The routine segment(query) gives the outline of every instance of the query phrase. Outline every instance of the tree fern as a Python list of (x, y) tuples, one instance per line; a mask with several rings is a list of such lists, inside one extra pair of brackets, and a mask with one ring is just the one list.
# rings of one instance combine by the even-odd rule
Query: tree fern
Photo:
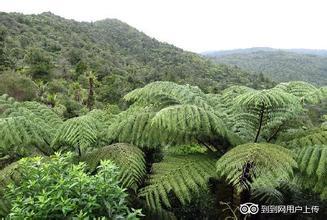
[(118, 142), (125, 142), (133, 144), (143, 148), (150, 148), (168, 145), (174, 145), (194, 143), (199, 143), (207, 145), (215, 145), (216, 149), (219, 145), (240, 144), (240, 139), (228, 131), (228, 126), (220, 119), (225, 116), (220, 112), (216, 111), (210, 104), (210, 98), (202, 92), (199, 88), (186, 85), (184, 86), (169, 82), (153, 82), (142, 88), (134, 90), (125, 96), (126, 101), (135, 102), (128, 110), (119, 114), (108, 130), (110, 140)]
[(92, 147), (97, 147), (97, 143), (101, 140), (101, 123), (97, 119), (93, 117), (88, 115), (77, 117), (69, 119), (62, 124), (59, 128), (52, 143), (52, 147), (58, 147), (67, 145), (76, 149), (80, 155)]
[(160, 209), (164, 206), (167, 207), (171, 207), (171, 204), (169, 200), (170, 193), (173, 193), (181, 203), (185, 205), (186, 203), (190, 202), (194, 193), (198, 193), (199, 189), (207, 187), (208, 179), (215, 174), (214, 160), (210, 155), (202, 154), (194, 154), (186, 156), (168, 155), (164, 157), (163, 161), (153, 164), (151, 173), (148, 185), (141, 189), (139, 196), (145, 198), (147, 206), (152, 209)]
[(159, 82), (154, 82), (149, 84), (142, 88), (137, 89), (127, 94), (124, 99), (131, 102), (137, 102), (142, 103), (146, 105), (150, 103), (155, 99), (153, 98), (158, 96), (165, 97), (166, 101), (170, 100), (170, 102), (177, 102), (183, 104), (192, 104), (197, 105), (204, 108), (209, 107), (206, 99), (206, 95), (197, 87), (192, 86), (188, 85), (179, 85), (175, 83), (171, 82), (163, 82), (157, 81)]
[(151, 124), (151, 120), (155, 114), (152, 112), (148, 112), (144, 111), (142, 112), (136, 112), (129, 114), (121, 113), (125, 117), (120, 116), (116, 121), (109, 126), (108, 131), (108, 137), (111, 142), (121, 142), (130, 143), (142, 148), (156, 148), (168, 144), (168, 138), (167, 133), (161, 132), (154, 128)]
[(263, 176), (267, 179), (275, 179), (286, 176), (291, 175), (293, 172), (292, 168), (297, 166), (290, 151), (280, 146), (266, 143), (256, 144), (258, 143), (250, 143), (248, 144), (240, 145), (230, 150), (218, 160), (216, 165), (218, 176), (225, 179), (229, 183), (235, 186), (239, 191), (248, 188), (255, 179)]
[[(272, 181), (271, 179), (265, 179), (267, 180), (262, 182), (260, 181), (260, 180), (253, 184), (252, 185), (251, 197), (254, 202), (263, 203), (267, 205), (270, 204), (283, 204), (288, 203), (287, 199), (290, 199), (286, 197), (290, 194), (289, 193), (293, 196), (300, 193), (299, 190), (299, 185), (298, 185), (293, 181), (293, 177), (285, 179), (278, 179), (270, 183), (266, 181)], [(257, 182), (261, 182), (261, 183), (258, 184)]]
[(315, 92), (317, 92), (318, 88), (311, 84), (306, 82), (300, 81), (292, 81), (290, 82), (277, 84), (276, 88), (284, 89), (283, 90), (298, 97), (302, 97), (306, 96)]
[(318, 90), (306, 95), (307, 96), (303, 96), (305, 97), (303, 98), (306, 102), (315, 104), (320, 103), (327, 100), (327, 86), (325, 86), (318, 89)]
[(300, 135), (297, 135), (295, 138), (288, 141), (283, 142), (280, 144), (286, 146), (289, 148), (300, 148), (315, 145), (326, 145), (327, 143), (327, 130), (323, 129), (314, 129)]
[(109, 159), (115, 163), (119, 168), (120, 172), (119, 178), (123, 187), (132, 188), (136, 189), (138, 185), (142, 182), (145, 175), (145, 161), (143, 152), (135, 146), (128, 144), (119, 143), (100, 148), (88, 153), (81, 158), (81, 160), (86, 162), (89, 168), (92, 172), (95, 171), (101, 160)]
[(49, 125), (55, 128), (56, 128), (61, 125), (63, 121), (62, 120), (57, 114), (48, 107), (44, 105), (37, 102), (24, 102), (20, 105), (25, 108), (31, 111), (33, 114), (47, 122)]
[(45, 109), (40, 108), (33, 110), (23, 107), (22, 108), (21, 105), (15, 108), (5, 112), (8, 118), (9, 117), (23, 117), (27, 119), (36, 125), (40, 127), (42, 127), (44, 134), (43, 138), (48, 142), (46, 143), (50, 143), (53, 137), (53, 135), (58, 127), (62, 122), (62, 120), (51, 110), (46, 107), (44, 107)]
[(174, 145), (194, 143), (204, 143), (216, 145), (216, 147), (223, 145), (238, 144), (240, 140), (225, 128), (226, 126), (220, 117), (218, 117), (215, 113), (193, 105), (172, 105), (174, 106), (167, 107), (157, 112), (149, 110), (137, 111), (133, 113), (125, 115), (123, 119), (118, 120), (110, 126), (108, 131), (110, 140), (118, 142), (127, 142), (143, 148), (152, 148), (170, 145)]
[(253, 91), (253, 89), (245, 86), (238, 86), (234, 85), (236, 86), (231, 86), (221, 92), (221, 102), (227, 107), (231, 107), (233, 104), (234, 99), (240, 95), (250, 91)]
[(313, 146), (308, 146), (301, 149), (297, 154), (296, 160), (298, 164), (299, 172), (296, 178), (297, 183), (302, 185), (307, 188), (312, 189), (316, 192), (320, 194), (323, 199), (327, 199), (327, 145), (315, 145)]
[(48, 133), (44, 131), (42, 127), (36, 124), (22, 116), (18, 116), (16, 117), (0, 118), (0, 154), (4, 156), (4, 155), (9, 154), (18, 154), (23, 155), (34, 154), (38, 152), (47, 154), (51, 153), (51, 149), (45, 146), (48, 146), (47, 139)]
[(37, 102), (11, 102), (6, 108), (4, 112), (2, 113), (2, 117), (13, 117), (20, 116), (24, 117), (29, 120), (41, 127), (46, 135), (44, 135), (44, 139), (46, 139), (48, 143), (50, 143), (53, 135), (58, 127), (62, 124), (62, 120), (53, 110), (48, 107), (44, 105)]
[[(267, 90), (250, 90), (238, 96), (234, 100), (234, 106), (233, 104), (234, 114), (233, 119), (235, 123), (234, 127), (234, 131), (239, 132), (242, 136), (248, 140), (251, 140), (247, 137), (252, 137), (255, 143), (259, 140), (262, 131), (267, 130), (273, 130), (273, 128), (280, 126), (280, 124), (287, 120), (294, 115), (296, 115), (301, 112), (302, 108), (299, 102), (299, 99), (292, 95), (285, 92), (281, 89), (274, 88)], [(242, 131), (248, 132), (242, 135)]]
[(227, 135), (226, 125), (224, 123), (215, 113), (193, 105), (176, 105), (169, 107), (165, 108), (156, 113), (152, 121), (152, 125), (153, 125), (161, 130), (165, 130), (170, 133), (184, 134), (184, 136), (194, 137), (201, 139), (201, 136), (207, 136), (212, 137), (217, 136), (226, 137)]

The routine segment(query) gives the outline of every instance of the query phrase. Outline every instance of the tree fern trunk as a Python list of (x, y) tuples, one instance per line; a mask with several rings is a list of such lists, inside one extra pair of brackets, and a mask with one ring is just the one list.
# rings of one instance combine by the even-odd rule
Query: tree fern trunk
[(261, 105), (260, 114), (259, 125), (256, 136), (254, 142), (256, 143), (260, 134), (262, 126), (264, 113), (265, 109), (265, 108), (264, 104)]
[(79, 158), (80, 156), (81, 158), (82, 154), (81, 149), (79, 145), (77, 148)]
[(282, 124), (278, 126), (278, 127), (274, 132), (267, 140), (267, 142), (269, 142), (274, 138), (276, 137), (282, 126)]
[(94, 81), (92, 76), (90, 76), (89, 79), (89, 92), (88, 96), (87, 105), (88, 108), (91, 112), (94, 102)]

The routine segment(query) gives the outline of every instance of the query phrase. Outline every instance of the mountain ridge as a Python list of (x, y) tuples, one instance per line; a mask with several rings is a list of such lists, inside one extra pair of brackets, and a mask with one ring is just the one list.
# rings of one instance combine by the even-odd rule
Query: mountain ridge
[(244, 48), (225, 50), (215, 50), (202, 52), (201, 54), (206, 56), (213, 57), (223, 56), (227, 55), (236, 54), (245, 54), (254, 52), (265, 51), (279, 51), (292, 52), (300, 54), (314, 55), (321, 56), (327, 56), (327, 49), (316, 49), (296, 48), (291, 48), (285, 49), (281, 48), (261, 47), (252, 47), (250, 48)]
[[(224, 64), (233, 65), (246, 70), (257, 74), (261, 74), (272, 79), (277, 82), (292, 81), (304, 81), (319, 85), (327, 85), (327, 51), (323, 50), (293, 49), (288, 50), (268, 48), (250, 48), (248, 49), (244, 49), (213, 53), (207, 53), (205, 56), (210, 58), (218, 64)], [(326, 57), (324, 54), (326, 51)]]

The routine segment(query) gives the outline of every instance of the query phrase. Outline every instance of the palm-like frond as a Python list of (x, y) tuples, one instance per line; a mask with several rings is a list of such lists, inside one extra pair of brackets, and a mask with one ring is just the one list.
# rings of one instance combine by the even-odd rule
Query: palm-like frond
[(144, 112), (136, 112), (129, 114), (124, 114), (111, 125), (109, 126), (108, 133), (109, 137), (108, 137), (111, 142), (119, 142), (130, 143), (142, 148), (156, 148), (163, 145), (168, 144), (167, 133), (161, 132), (154, 128), (151, 124), (151, 120), (155, 114), (151, 112), (142, 111)]
[(51, 149), (47, 148), (48, 144), (47, 142), (48, 138), (48, 132), (44, 131), (42, 127), (36, 124), (22, 116), (18, 116), (16, 117), (0, 118), (0, 154), (4, 155), (14, 153), (16, 153), (24, 155), (29, 154), (33, 154), (39, 152), (47, 154), (51, 152)]
[(128, 144), (119, 143), (113, 144), (108, 146), (97, 149), (91, 152), (84, 155), (81, 160), (86, 162), (89, 168), (92, 172), (95, 171), (101, 160), (107, 160), (107, 159), (111, 160), (119, 167), (120, 171), (119, 178), (123, 187), (132, 188), (136, 188), (142, 181), (145, 174), (145, 161), (143, 152), (135, 146)]
[(41, 108), (33, 110), (27, 109), (29, 108), (22, 107), (22, 105), (18, 105), (15, 109), (11, 109), (10, 111), (6, 111), (7, 117), (23, 117), (40, 127), (41, 127), (44, 132), (44, 136), (42, 137), (48, 142), (46, 143), (50, 143), (57, 128), (62, 124), (62, 120), (51, 110), (44, 106), (44, 108), (40, 106)]
[(166, 207), (172, 207), (169, 200), (170, 194), (172, 192), (183, 205), (191, 201), (192, 195), (199, 192), (199, 189), (207, 187), (208, 179), (215, 174), (214, 158), (209, 155), (203, 154), (195, 154), (186, 156), (168, 155), (164, 157), (163, 161), (153, 164), (151, 175), (147, 186), (141, 189), (139, 196), (145, 198), (147, 206), (153, 209), (161, 209), (163, 204)]
[(250, 143), (237, 146), (229, 151), (218, 160), (216, 165), (218, 176), (225, 179), (229, 183), (235, 186), (239, 190), (246, 188), (256, 179), (264, 176), (267, 179), (277, 179), (281, 177), (290, 176), (293, 172), (292, 168), (297, 166), (290, 151), (280, 146), (272, 144), (264, 143), (259, 144), (255, 143)]
[(299, 173), (296, 179), (297, 182), (307, 188), (312, 189), (321, 195), (322, 199), (327, 199), (327, 145), (315, 145), (313, 146), (308, 146), (301, 149), (297, 154), (296, 160), (299, 166)]
[(226, 136), (226, 127), (222, 119), (218, 117), (215, 113), (193, 105), (177, 105), (165, 108), (158, 112), (156, 114), (152, 120), (152, 124), (160, 129), (175, 133), (182, 133), (186, 135), (200, 136), (203, 135), (211, 136), (215, 135)]
[(220, 117), (215, 112), (193, 105), (187, 105), (175, 105), (164, 108), (158, 112), (154, 111), (150, 108), (143, 108), (129, 114), (121, 113), (123, 116), (118, 116), (119, 118), (108, 127), (109, 139), (115, 142), (123, 142), (130, 143), (143, 148), (152, 148), (169, 145), (198, 143), (200, 139), (202, 143), (214, 139), (219, 141), (220, 139), (221, 144), (227, 140), (233, 145), (240, 142), (239, 139), (226, 129), (226, 126)]
[(315, 129), (311, 131), (306, 132), (308, 133), (303, 133), (299, 135), (295, 136), (295, 138), (284, 142), (280, 144), (289, 148), (294, 148), (292, 149), (316, 145), (326, 145), (327, 143), (327, 130), (323, 129)]
[(179, 85), (175, 83), (171, 82), (163, 82), (159, 81), (155, 82), (149, 84), (142, 88), (137, 89), (125, 95), (124, 99), (131, 102), (136, 102), (143, 103), (143, 105), (147, 105), (154, 102), (152, 100), (158, 100), (158, 96), (162, 98), (167, 102), (168, 101), (172, 103), (191, 104), (199, 106), (205, 108), (209, 107), (206, 99), (206, 95), (197, 87), (188, 85)]
[(11, 102), (7, 106), (2, 114), (2, 118), (11, 117), (24, 117), (28, 120), (41, 127), (45, 134), (43, 137), (49, 144), (56, 130), (63, 122), (62, 120), (56, 113), (46, 106), (37, 102)]
[(313, 93), (317, 91), (319, 89), (313, 85), (309, 83), (301, 81), (290, 81), (292, 82), (282, 83), (278, 84), (275, 88), (279, 88), (282, 89), (287, 92), (298, 97), (303, 97)]
[(253, 91), (253, 89), (245, 86), (241, 86), (233, 85), (235, 86), (231, 86), (221, 92), (221, 99), (222, 103), (226, 105), (227, 106), (232, 106), (234, 103), (234, 99), (240, 95), (250, 91)]
[(316, 103), (320, 103), (327, 100), (327, 86), (325, 86), (318, 89), (318, 90), (311, 93), (307, 95), (303, 98), (305, 102), (316, 104)]
[(303, 109), (298, 98), (292, 95), (287, 93), (281, 89), (273, 88), (274, 89), (262, 90), (249, 90), (238, 96), (234, 100), (233, 110), (231, 118), (234, 122), (233, 130), (249, 141), (253, 138), (256, 143), (264, 132), (268, 138), (274, 134), (274, 130), (293, 117), (299, 114)]
[(52, 143), (52, 147), (68, 145), (69, 146), (77, 149), (83, 151), (83, 152), (92, 147), (97, 147), (98, 141), (101, 141), (101, 129), (102, 127), (100, 121), (93, 117), (88, 115), (77, 117), (69, 119), (62, 124), (59, 128)]
[(294, 97), (296, 96), (291, 95), (280, 89), (272, 88), (274, 89), (260, 90), (250, 90), (236, 97), (235, 102), (236, 105), (241, 107), (242, 108), (251, 109), (256, 107), (260, 107), (263, 105), (266, 107), (275, 107), (273, 108), (283, 107), (290, 104), (297, 103), (298, 99)]

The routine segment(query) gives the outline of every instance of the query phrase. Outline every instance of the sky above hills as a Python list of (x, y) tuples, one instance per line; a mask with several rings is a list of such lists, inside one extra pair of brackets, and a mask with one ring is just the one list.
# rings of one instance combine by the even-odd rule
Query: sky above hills
[(49, 11), (63, 17), (80, 21), (94, 21), (109, 18), (117, 18), (135, 27), (150, 36), (162, 41), (170, 43), (189, 51), (199, 52), (226, 49), (258, 47), (327, 49), (327, 29), (325, 28), (327, 1), (321, 0), (196, 0), (89, 0), (0, 0), (0, 11), (11, 12), (19, 12), (27, 14), (38, 13)]

